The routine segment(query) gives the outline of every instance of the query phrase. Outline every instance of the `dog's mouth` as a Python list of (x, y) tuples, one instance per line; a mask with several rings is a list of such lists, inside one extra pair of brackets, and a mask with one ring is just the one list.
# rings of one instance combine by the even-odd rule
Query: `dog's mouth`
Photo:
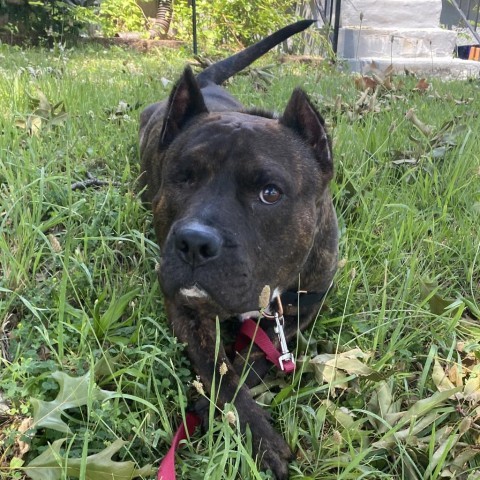
[[(213, 305), (218, 305), (205, 290), (198, 286), (199, 285), (195, 285), (187, 288), (181, 288), (178, 293), (190, 304), (202, 303), (201, 304), (209, 303)], [(242, 322), (249, 318), (258, 318), (260, 314), (259, 310), (251, 310), (241, 313), (234, 313), (230, 311), (228, 312), (228, 316), (234, 316), (238, 318)], [(218, 310), (224, 311), (226, 308), (220, 306)]]
[[(251, 318), (257, 318), (261, 316), (260, 307), (247, 303), (240, 306), (244, 308), (234, 308), (234, 306), (227, 307), (222, 301), (218, 301), (196, 282), (192, 286), (180, 288), (178, 292), (181, 298), (192, 306), (196, 305), (200, 305), (204, 306), (208, 305), (212, 308), (217, 310), (219, 315), (224, 314), (228, 314), (228, 316), (235, 316), (241, 321)], [(269, 305), (273, 302), (275, 297), (280, 295), (280, 291), (277, 287), (273, 292), (268, 304)]]
[(206, 299), (210, 298), (210, 295), (202, 288), (195, 284), (194, 286), (181, 288), (179, 292), (182, 296), (188, 299)]
[(239, 298), (232, 298), (224, 292), (214, 292), (198, 283), (193, 283), (192, 285), (179, 288), (177, 292), (177, 298), (182, 302), (194, 308), (204, 311), (208, 311), (213, 314), (217, 315), (222, 318), (228, 316), (228, 317), (237, 315), (241, 312), (255, 309), (255, 307), (251, 307), (250, 302), (245, 302), (245, 299)]

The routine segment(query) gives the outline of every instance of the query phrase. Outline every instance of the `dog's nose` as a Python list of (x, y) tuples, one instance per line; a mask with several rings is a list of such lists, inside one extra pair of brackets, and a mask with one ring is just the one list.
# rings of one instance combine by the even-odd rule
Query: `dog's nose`
[(194, 267), (201, 265), (217, 257), (220, 253), (222, 244), (222, 240), (218, 232), (213, 228), (197, 223), (192, 223), (183, 226), (176, 231), (175, 236), (175, 247), (178, 254), (184, 261)]

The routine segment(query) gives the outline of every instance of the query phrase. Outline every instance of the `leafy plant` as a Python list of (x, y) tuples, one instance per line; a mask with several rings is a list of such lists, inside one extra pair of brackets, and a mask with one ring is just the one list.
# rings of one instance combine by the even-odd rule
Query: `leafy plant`
[[(73, 1), (57, 0), (27, 0), (23, 2), (0, 2), (0, 14), (4, 13), (8, 15), (9, 23), (9, 30), (15, 28), (17, 34), (23, 34), (35, 42), (39, 39), (46, 39), (49, 43), (60, 42), (77, 38), (80, 32), (86, 25), (86, 7), (82, 7), (75, 5)], [(84, 1), (85, 5), (88, 5), (89, 1)]]
[(100, 7), (96, 20), (99, 24), (103, 33), (107, 36), (113, 36), (120, 32), (129, 32), (134, 31), (147, 33), (147, 23), (142, 11), (135, 0), (101, 0)]
[(127, 442), (121, 440), (117, 440), (99, 453), (88, 456), (84, 459), (67, 458), (62, 454), (61, 449), (67, 439), (59, 439), (54, 442), (39, 456), (30, 462), (24, 470), (27, 475), (33, 480), (61, 480), (67, 475), (75, 478), (79, 478), (87, 480), (130, 480), (136, 478), (145, 476), (153, 473), (150, 465), (145, 466), (140, 469), (136, 468), (134, 462), (129, 461), (123, 462), (113, 461), (112, 458)]
[(65, 110), (64, 102), (62, 101), (52, 105), (43, 92), (38, 89), (37, 90), (33, 97), (29, 95), (30, 107), (33, 108), (33, 112), (27, 115), (25, 119), (19, 120), (14, 123), (18, 127), (25, 130), (30, 135), (40, 135), (43, 131), (47, 131), (53, 127), (63, 126), (68, 116)]
[(64, 433), (71, 433), (69, 426), (62, 420), (61, 415), (65, 410), (86, 405), (96, 400), (104, 400), (111, 397), (111, 392), (103, 391), (97, 388), (90, 379), (90, 374), (88, 371), (83, 377), (73, 378), (62, 372), (56, 371), (51, 376), (59, 385), (60, 390), (55, 400), (48, 402), (33, 398), (31, 402), (34, 410), (32, 428), (49, 428)]
[[(138, 470), (133, 462), (121, 462), (113, 461), (112, 458), (127, 442), (118, 439), (99, 453), (90, 455), (85, 458), (70, 458), (60, 450), (67, 439), (60, 439), (55, 441), (41, 454), (30, 462), (24, 469), (32, 480), (59, 480), (66, 475), (93, 480), (109, 479), (128, 480), (150, 473), (152, 469), (149, 464)], [(92, 409), (92, 402), (96, 400), (104, 401), (114, 395), (110, 392), (98, 389), (92, 381), (88, 371), (83, 377), (73, 378), (61, 372), (55, 372), (52, 376), (59, 384), (60, 390), (55, 400), (47, 402), (32, 398), (34, 413), (33, 421), (31, 425), (32, 429), (48, 428), (65, 433), (72, 433), (70, 428), (61, 418), (61, 412), (86, 405)]]
[[(237, 47), (243, 47), (256, 41), (267, 33), (284, 26), (293, 20), (293, 13), (296, 2), (289, 0), (274, 0), (276, 1), (260, 0), (249, 1), (243, 0), (198, 0), (197, 5), (197, 18), (199, 39), (205, 49), (214, 46), (227, 45)], [(172, 26), (181, 39), (192, 39), (192, 11), (187, 0), (179, 0), (174, 3), (174, 9)]]
[[(117, 300), (114, 293), (109, 306), (104, 313), (100, 313), (100, 310), (106, 300), (107, 295), (107, 291), (102, 292), (100, 298), (96, 301), (93, 312), (93, 332), (98, 339), (102, 339), (108, 336), (109, 332), (114, 327), (118, 329), (132, 324), (132, 319), (128, 320), (119, 321), (130, 303), (139, 293), (139, 289), (135, 289), (125, 294)], [(111, 340), (115, 339), (110, 335)]]

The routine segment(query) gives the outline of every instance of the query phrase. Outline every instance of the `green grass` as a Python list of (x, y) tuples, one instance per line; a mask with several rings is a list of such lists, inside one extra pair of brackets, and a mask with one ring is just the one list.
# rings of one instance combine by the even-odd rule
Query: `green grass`
[[(325, 310), (308, 333), (309, 347), (300, 342), (296, 355), (306, 354), (296, 377), (281, 379), (273, 373), (255, 392), (298, 455), (290, 470), (293, 479), (383, 479), (480, 478), (480, 150), (480, 82), (432, 82), (429, 92), (415, 92), (416, 78), (394, 78), (395, 92), (382, 91), (360, 104), (353, 76), (324, 67), (289, 63), (273, 66), (270, 87), (248, 76), (237, 76), (227, 88), (244, 103), (281, 111), (294, 87), (302, 84), (324, 113), (333, 136), (337, 175), (332, 187), (341, 230), (341, 264)], [(0, 479), (22, 478), (30, 461), (44, 467), (26, 471), (35, 478), (87, 478), (93, 459), (120, 438), (113, 461), (134, 461), (139, 470), (163, 457), (193, 390), (194, 376), (178, 342), (169, 333), (155, 272), (157, 252), (149, 213), (142, 208), (136, 189), (138, 115), (142, 107), (165, 96), (189, 57), (183, 51), (157, 50), (148, 53), (87, 47), (76, 50), (24, 50), (0, 45), (0, 336), (4, 337), (0, 375)], [(226, 422), (227, 406), (206, 434), (196, 433), (188, 447), (182, 449), (176, 472), (184, 479), (248, 479), (271, 478), (254, 465), (249, 439)], [(71, 190), (71, 184), (86, 178), (88, 172), (110, 184), (84, 190)], [(347, 368), (328, 370), (318, 354), (347, 355)], [(404, 116), (410, 108), (431, 130), (424, 134)], [(115, 466), (106, 455), (100, 462), (109, 472)], [(46, 401), (47, 414), (38, 415), (38, 400)], [(136, 472), (143, 478), (156, 477), (145, 468)], [(49, 444), (67, 461), (56, 461)], [(353, 355), (367, 370), (359, 373)], [(87, 395), (67, 396), (77, 388)], [(25, 430), (22, 420), (35, 417)], [(262, 64), (276, 63), (270, 56)]]

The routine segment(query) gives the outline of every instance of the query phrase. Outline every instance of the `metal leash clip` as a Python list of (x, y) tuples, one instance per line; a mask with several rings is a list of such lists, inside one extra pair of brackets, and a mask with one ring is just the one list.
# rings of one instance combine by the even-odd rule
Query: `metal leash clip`
[(284, 324), (283, 307), (281, 302), (280, 297), (277, 297), (278, 307), (279, 312), (275, 311), (274, 316), (276, 324), (274, 330), (278, 337), (282, 354), (278, 359), (281, 370), (285, 371), (284, 362), (295, 362), (293, 354), (289, 352), (284, 332)]

